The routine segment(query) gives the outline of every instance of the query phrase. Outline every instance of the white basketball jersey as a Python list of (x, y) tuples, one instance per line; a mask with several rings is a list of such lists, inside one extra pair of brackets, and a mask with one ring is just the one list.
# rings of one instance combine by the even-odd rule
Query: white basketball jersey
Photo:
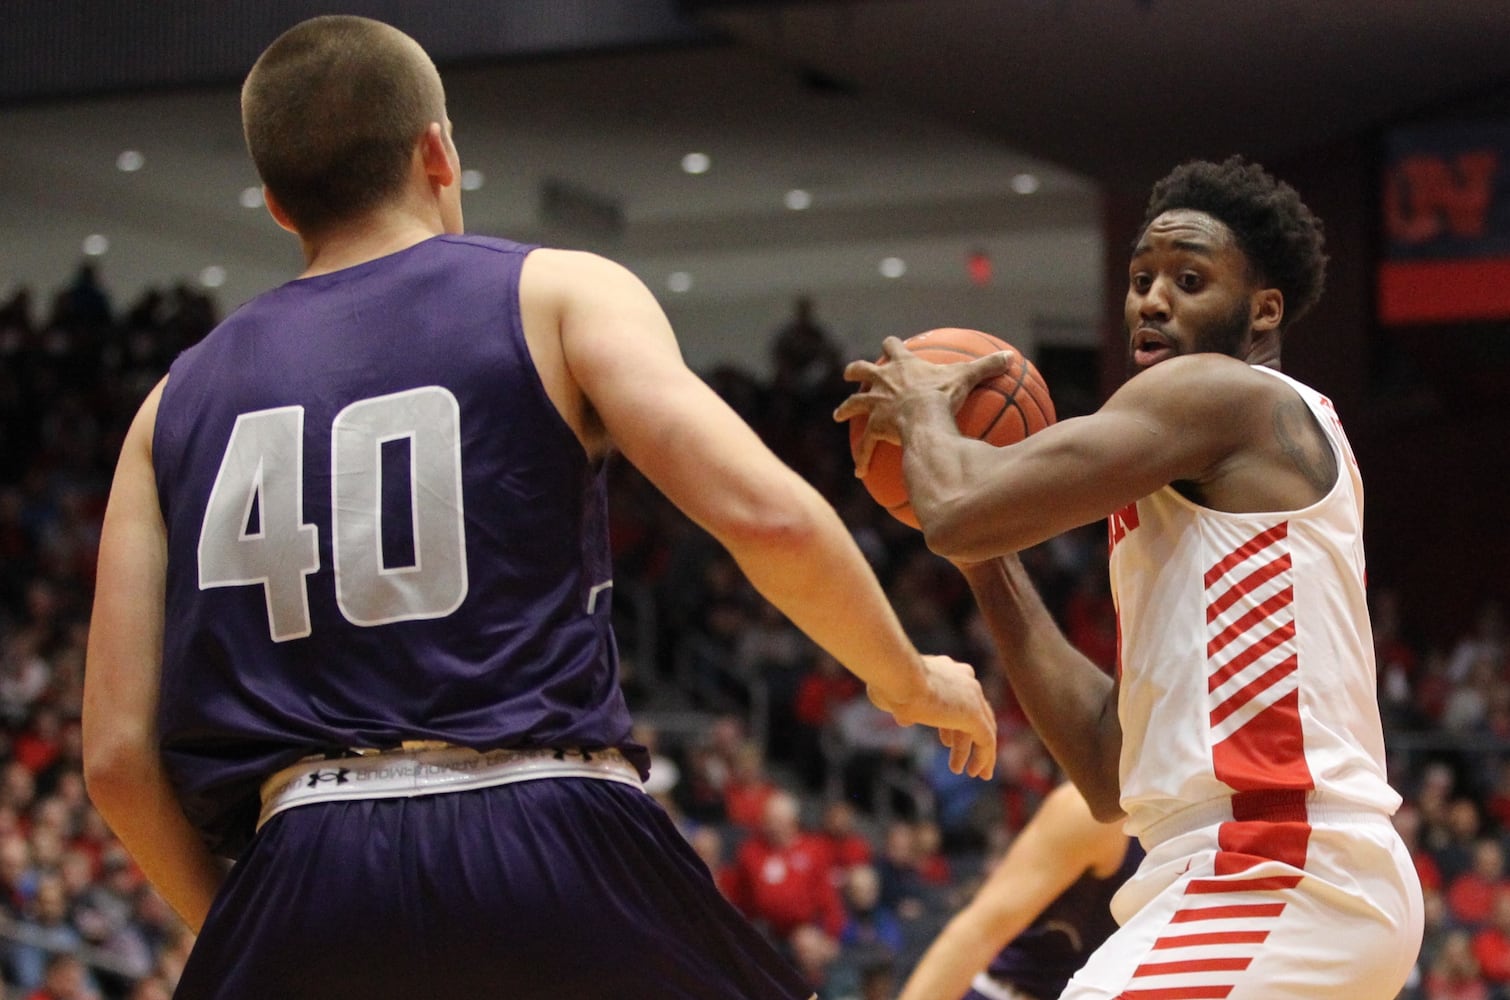
[(1177, 811), (1239, 792), (1280, 790), (1314, 792), (1310, 798), (1393, 813), (1401, 799), (1387, 783), (1382, 728), (1376, 699), (1374, 655), (1365, 592), (1362, 485), (1354, 456), (1329, 399), (1271, 368), (1254, 367), (1291, 385), (1313, 412), (1335, 451), (1339, 468), (1337, 480), (1323, 500), (1298, 511), (1236, 514), (1204, 509), (1167, 486), (1110, 517), (1110, 575), (1119, 623), (1120, 718), (1122, 722), (1121, 793), (1130, 833), (1137, 834)]

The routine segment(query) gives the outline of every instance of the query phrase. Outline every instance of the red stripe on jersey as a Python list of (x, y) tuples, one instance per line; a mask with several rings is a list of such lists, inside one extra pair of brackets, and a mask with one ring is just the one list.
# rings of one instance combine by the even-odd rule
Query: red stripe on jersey
[(1292, 655), (1240, 689), (1210, 712), (1210, 723), (1213, 728), (1226, 718), (1263, 692), (1290, 675), (1297, 669), (1298, 657)]
[(1290, 552), (1285, 552), (1252, 572), (1234, 584), (1219, 596), (1209, 601), (1207, 608), (1207, 623), (1212, 622), (1234, 604), (1270, 580), (1291, 569), (1292, 561)]
[(1219, 876), (1243, 873), (1267, 861), (1277, 861), (1302, 870), (1306, 862), (1311, 826), (1302, 822), (1255, 822), (1230, 822), (1221, 824), (1218, 831), (1219, 851), (1214, 860), (1214, 871)]
[(1315, 787), (1307, 764), (1298, 707), (1299, 692), (1291, 689), (1260, 711), (1230, 735), (1212, 746), (1212, 762), (1215, 776), (1239, 793), (1302, 792)]
[(1164, 950), (1215, 945), (1238, 944), (1263, 944), (1269, 935), (1270, 931), (1222, 931), (1163, 937), (1157, 939), (1153, 946), (1153, 950)]
[(1134, 971), (1133, 978), (1145, 976), (1174, 975), (1201, 972), (1228, 971), (1243, 971), (1253, 962), (1251, 957), (1213, 958), (1198, 959), (1142, 964)]
[(1208, 657), (1213, 656), (1232, 642), (1266, 619), (1288, 608), (1293, 600), (1293, 586), (1288, 586), (1248, 611), (1219, 632), (1208, 641), (1207, 652)]
[(1223, 1000), (1230, 995), (1234, 987), (1230, 985), (1201, 985), (1197, 986), (1137, 989), (1123, 991), (1115, 1000)]
[(1195, 879), (1188, 884), (1185, 890), (1186, 894), (1211, 894), (1256, 891), (1272, 891), (1296, 888), (1303, 876), (1294, 876), (1273, 876), (1236, 879)]
[(1279, 540), (1287, 537), (1288, 521), (1280, 523), (1255, 536), (1233, 550), (1205, 572), (1204, 587), (1208, 589), (1232, 567)]
[(1246, 667), (1264, 655), (1294, 639), (1296, 631), (1294, 620), (1285, 623), (1246, 649), (1208, 677), (1208, 693), (1213, 692)]
[(1172, 923), (1185, 923), (1223, 919), (1245, 919), (1269, 917), (1277, 917), (1283, 910), (1286, 904), (1282, 902), (1274, 903), (1237, 904), (1223, 906), (1183, 909), (1175, 913), (1171, 919)]

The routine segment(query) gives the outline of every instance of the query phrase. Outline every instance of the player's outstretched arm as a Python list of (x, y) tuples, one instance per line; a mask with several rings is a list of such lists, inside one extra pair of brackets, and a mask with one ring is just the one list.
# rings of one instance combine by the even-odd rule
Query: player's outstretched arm
[(614, 445), (680, 509), (727, 548), (756, 589), (822, 647), (863, 680), (904, 719), (938, 727), (952, 747), (951, 761), (967, 766), (971, 775), (990, 776), (995, 762), (995, 717), (971, 671), (945, 668), (941, 661), (924, 661), (908, 639), (857, 545), (829, 503), (763, 445), (757, 435), (685, 364), (669, 324), (656, 300), (638, 279), (617, 264), (589, 254), (541, 250), (527, 258), (520, 288), (527, 325), (542, 309), (558, 318), (565, 365)]
[(101, 814), (152, 883), (193, 932), (198, 932), (225, 872), (186, 819), (170, 785), (158, 752), (156, 721), (162, 653), (167, 533), (160, 512), (151, 457), (151, 436), (164, 382), (159, 384), (144, 403), (127, 434), (115, 474), (102, 529), (94, 605), (87, 651), (82, 722), (85, 778), (90, 796)]
[(1020, 934), (1059, 896), (1088, 871), (1107, 875), (1122, 863), (1127, 841), (1118, 824), (1098, 823), (1074, 786), (1066, 783), (1052, 791), (967, 906), (954, 916), (928, 949), (901, 990), (898, 1000), (952, 1000), (966, 994), (971, 982), (1009, 942)]
[(1070, 644), (1048, 610), (1016, 554), (978, 563), (960, 565), (984, 617), (1013, 691), (1043, 743), (1081, 792), (1095, 817), (1106, 822), (1121, 817), (1119, 765), (1122, 733), (1117, 711), (1117, 683)]

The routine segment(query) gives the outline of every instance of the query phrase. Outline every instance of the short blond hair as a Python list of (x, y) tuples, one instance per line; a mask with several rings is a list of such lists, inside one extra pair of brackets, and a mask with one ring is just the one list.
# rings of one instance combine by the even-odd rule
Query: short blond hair
[(414, 39), (388, 24), (357, 16), (325, 16), (303, 21), (277, 38), (259, 57), (243, 85), (241, 99), (244, 134), (257, 173), (302, 235), (310, 236), (363, 215), (399, 193), (408, 172), (414, 147), (430, 123), (446, 121), (444, 90), (433, 63)]

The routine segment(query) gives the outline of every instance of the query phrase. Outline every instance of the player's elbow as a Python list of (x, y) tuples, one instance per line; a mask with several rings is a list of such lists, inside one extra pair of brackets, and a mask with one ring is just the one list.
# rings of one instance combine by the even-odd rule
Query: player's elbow
[(822, 502), (803, 487), (783, 490), (776, 488), (752, 492), (725, 506), (708, 526), (714, 535), (739, 559), (749, 556), (767, 560), (806, 558), (823, 535), (823, 519), (818, 504)]
[(751, 556), (769, 560), (804, 559), (821, 533), (816, 519), (799, 510), (762, 506), (743, 511), (727, 520), (716, 534), (736, 557)]
[(85, 740), (83, 750), (83, 774), (86, 790), (91, 800), (107, 817), (114, 808), (126, 807), (139, 795), (145, 768), (152, 764), (148, 757), (152, 750), (141, 741), (127, 738), (125, 734), (94, 732)]
[(966, 514), (959, 503), (938, 502), (916, 509), (927, 547), (935, 554), (955, 562), (976, 562), (991, 558), (1001, 553), (983, 550), (978, 532), (973, 530), (974, 520)]
[(1119, 789), (1112, 789), (1109, 793), (1104, 791), (1090, 791), (1082, 789), (1085, 798), (1093, 818), (1097, 821), (1103, 823), (1111, 823), (1124, 819), (1126, 814), (1120, 803)]

